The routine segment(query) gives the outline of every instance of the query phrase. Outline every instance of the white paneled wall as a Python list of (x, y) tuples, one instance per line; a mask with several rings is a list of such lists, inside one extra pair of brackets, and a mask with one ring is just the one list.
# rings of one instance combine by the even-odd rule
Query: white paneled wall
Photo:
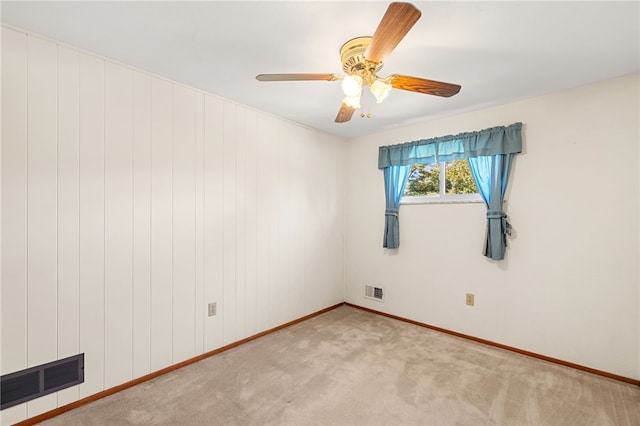
[[(344, 141), (119, 64), (10, 28), (2, 27), (2, 247), (1, 374), (5, 374), (79, 353), (85, 353), (85, 383), (1, 412), (1, 424), (10, 424), (74, 401), (343, 301), (343, 231)], [(206, 317), (208, 302), (217, 302), (218, 314)]]

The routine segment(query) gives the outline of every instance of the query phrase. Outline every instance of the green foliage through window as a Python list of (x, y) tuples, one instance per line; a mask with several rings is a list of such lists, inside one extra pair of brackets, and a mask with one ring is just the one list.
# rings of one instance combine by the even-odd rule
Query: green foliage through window
[[(445, 163), (423, 164), (413, 164), (411, 167), (407, 185), (405, 192), (405, 196), (433, 196), (461, 194), (474, 194), (479, 193), (474, 181), (467, 161), (463, 159)], [(444, 178), (444, 184), (441, 188), (441, 178)]]
[(406, 196), (436, 196), (439, 194), (440, 178), (439, 180), (440, 172), (439, 162), (432, 164), (412, 164), (405, 193)]

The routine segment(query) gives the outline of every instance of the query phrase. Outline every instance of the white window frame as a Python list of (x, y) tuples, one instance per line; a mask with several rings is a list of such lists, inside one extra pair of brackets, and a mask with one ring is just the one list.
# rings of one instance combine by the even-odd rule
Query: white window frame
[(471, 194), (446, 194), (446, 162), (439, 162), (439, 195), (425, 196), (411, 196), (403, 195), (403, 196), (400, 202), (401, 205), (405, 204), (409, 205), (414, 204), (444, 204), (467, 203), (484, 203), (484, 201), (479, 193)]

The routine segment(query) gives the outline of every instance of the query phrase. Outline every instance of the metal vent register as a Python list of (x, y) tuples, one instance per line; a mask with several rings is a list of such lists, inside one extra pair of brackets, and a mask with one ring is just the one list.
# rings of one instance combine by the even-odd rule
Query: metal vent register
[(384, 293), (383, 288), (366, 285), (365, 288), (365, 297), (371, 299), (379, 301), (383, 302), (384, 298)]
[(73, 356), (1, 376), (0, 381), (0, 409), (2, 410), (75, 385), (84, 382), (84, 353)]

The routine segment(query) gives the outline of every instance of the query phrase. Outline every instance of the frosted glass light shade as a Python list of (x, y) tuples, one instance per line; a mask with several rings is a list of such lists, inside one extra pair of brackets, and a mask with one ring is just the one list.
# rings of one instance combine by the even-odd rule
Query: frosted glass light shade
[(343, 99), (343, 103), (352, 108), (357, 109), (361, 108), (360, 99), (360, 94), (356, 95), (358, 96), (348, 96)]
[(392, 87), (391, 84), (385, 82), (385, 81), (377, 79), (371, 83), (370, 88), (371, 93), (373, 94), (376, 99), (376, 103), (381, 103), (388, 95), (389, 92)]
[(342, 89), (344, 94), (348, 97), (352, 97), (359, 96), (361, 92), (362, 88), (363, 81), (361, 77), (357, 75), (349, 75), (344, 78), (342, 82)]

